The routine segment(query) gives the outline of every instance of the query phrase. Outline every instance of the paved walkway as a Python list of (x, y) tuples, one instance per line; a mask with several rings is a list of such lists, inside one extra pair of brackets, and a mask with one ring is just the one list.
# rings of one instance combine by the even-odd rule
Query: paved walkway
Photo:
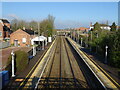
[(8, 88), (11, 89), (13, 88), (11, 87), (12, 85), (14, 89), (19, 87), (20, 84), (25, 78), (34, 66), (42, 55), (42, 54), (48, 50), (51, 44), (52, 43), (48, 43), (48, 44), (45, 48), (45, 50), (37, 51), (37, 55), (31, 59), (24, 71), (20, 72), (16, 72), (16, 77), (14, 78), (10, 78), (10, 82), (9, 82), (8, 86), (5, 87), (5, 90), (8, 90)]
[(104, 62), (104, 58), (101, 57), (94, 53), (92, 53), (87, 49), (83, 49), (85, 48), (81, 49), (88, 54), (90, 58), (91, 57), (94, 61), (98, 62), (96, 63), (99, 64), (111, 77), (112, 75), (112, 79), (113, 77), (120, 85), (120, 76), (118, 75), (119, 71), (119, 69), (117, 68), (115, 68), (103, 63)]

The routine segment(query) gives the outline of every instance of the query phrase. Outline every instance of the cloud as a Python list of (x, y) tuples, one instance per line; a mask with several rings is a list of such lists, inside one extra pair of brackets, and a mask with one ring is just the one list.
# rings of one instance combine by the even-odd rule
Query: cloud
[(6, 16), (10, 19), (21, 19), (16, 15), (14, 14), (10, 14)]

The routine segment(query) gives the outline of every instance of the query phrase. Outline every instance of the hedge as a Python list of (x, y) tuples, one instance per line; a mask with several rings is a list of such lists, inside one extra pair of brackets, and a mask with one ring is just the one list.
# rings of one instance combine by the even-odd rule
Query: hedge
[[(15, 51), (15, 71), (20, 72), (18, 71), (23, 71), (27, 65), (28, 63), (28, 53), (24, 52), (26, 51), (17, 50), (19, 51)], [(12, 60), (11, 56), (12, 58), (11, 54), (8, 59), (7, 66), (7, 68), (6, 69), (11, 71), (11, 66)]]

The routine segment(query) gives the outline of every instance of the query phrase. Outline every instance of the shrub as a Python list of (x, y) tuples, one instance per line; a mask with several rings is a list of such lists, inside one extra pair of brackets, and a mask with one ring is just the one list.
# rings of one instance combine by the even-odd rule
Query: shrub
[[(28, 63), (28, 55), (25, 51), (17, 50), (19, 51), (15, 51), (15, 71), (23, 71), (27, 65)], [(11, 68), (12, 59), (11, 54), (8, 59), (7, 66), (6, 70), (7, 69), (8, 70), (12, 69)]]

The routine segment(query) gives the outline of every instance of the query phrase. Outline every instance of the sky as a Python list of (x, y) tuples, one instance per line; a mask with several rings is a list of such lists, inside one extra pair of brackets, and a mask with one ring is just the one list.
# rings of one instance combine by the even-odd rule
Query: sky
[(60, 29), (65, 28), (70, 28), (85, 27), (89, 27), (90, 22), (94, 23), (93, 24), (96, 22), (105, 23), (107, 20), (111, 26), (112, 22), (118, 22), (118, 2), (2, 2), (2, 17), (4, 18), (8, 18), (6, 19), (11, 20), (15, 18), (18, 19), (22, 19), (28, 21), (29, 21), (33, 20), (40, 21), (46, 18), (49, 14), (55, 17), (55, 27)]

